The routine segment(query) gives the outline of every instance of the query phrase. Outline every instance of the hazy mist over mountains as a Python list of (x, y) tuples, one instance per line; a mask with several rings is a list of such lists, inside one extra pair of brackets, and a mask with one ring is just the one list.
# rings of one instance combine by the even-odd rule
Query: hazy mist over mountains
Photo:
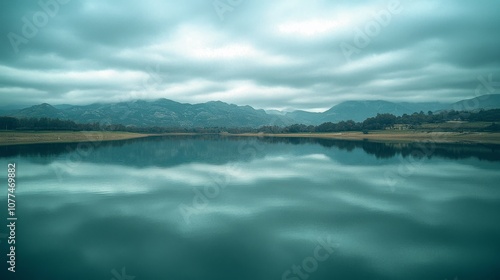
[[(3, 1), (1, 8), (0, 29), (5, 36), (0, 42), (0, 115), (20, 117), (43, 117), (67, 119), (82, 123), (94, 122), (141, 126), (212, 127), (255, 127), (265, 125), (283, 126), (298, 123), (310, 125), (347, 120), (362, 121), (379, 113), (403, 114), (454, 109), (463, 110), (498, 107), (500, 56), (498, 50), (499, 1), (484, 1), (479, 3), (463, 0), (423, 1), (232, 1), (221, 10), (219, 1), (121, 1), (114, 4), (103, 1)], [(488, 96), (462, 104), (452, 103), (479, 96)]]
[(81, 123), (91, 123), (96, 122), (108, 124), (119, 124), (137, 126), (195, 127), (257, 127), (267, 125), (285, 126), (298, 123), (309, 125), (318, 125), (325, 122), (336, 122), (350, 120), (360, 122), (381, 113), (388, 113), (398, 116), (422, 111), (426, 113), (446, 110), (473, 111), (484, 109), (500, 108), (500, 95), (486, 95), (449, 104), (433, 102), (415, 103), (402, 102), (398, 103), (379, 100), (369, 101), (346, 101), (332, 107), (328, 110), (320, 113), (304, 111), (283, 112), (275, 110), (267, 112), (261, 109), (256, 109), (250, 106), (240, 106), (219, 101), (196, 104), (181, 103), (166, 99), (160, 99), (153, 101), (147, 101), (141, 100), (126, 102), (103, 104), (93, 104), (81, 106), (75, 106), (67, 104), (53, 106), (46, 103), (0, 114), (19, 118), (34, 117), (38, 118), (42, 117), (66, 119)]
[[(487, 0), (481, 1), (450, 0), (392, 1), (385, 0), (357, 1), (234, 1), (222, 11), (213, 4), (221, 1), (192, 0), (188, 1), (78, 1), (59, 1), (47, 15), (48, 8), (39, 1), (1, 1), (0, 30), (3, 38), (0, 42), (0, 107), (21, 105), (25, 107), (40, 103), (77, 105), (126, 102), (145, 99), (154, 100), (162, 98), (193, 104), (219, 100), (232, 104), (250, 105), (255, 108), (322, 112), (344, 101), (383, 100), (403, 102), (435, 102), (450, 103), (484, 94), (498, 94), (500, 58), (498, 33), (500, 1)], [(406, 112), (396, 108), (396, 112)], [(46, 3), (55, 1), (41, 0)]]

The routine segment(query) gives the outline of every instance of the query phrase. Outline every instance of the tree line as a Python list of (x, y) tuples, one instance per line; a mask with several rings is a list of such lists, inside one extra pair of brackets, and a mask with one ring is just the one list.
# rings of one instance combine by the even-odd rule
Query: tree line
[(403, 126), (407, 129), (414, 129), (423, 124), (428, 123), (444, 123), (450, 121), (487, 122), (493, 123), (481, 131), (500, 131), (500, 124), (495, 124), (500, 121), (500, 109), (493, 109), (491, 110), (483, 110), (475, 112), (457, 111), (452, 110), (435, 113), (430, 111), (426, 113), (422, 112), (397, 116), (387, 113), (368, 118), (362, 122), (356, 122), (351, 120), (334, 123), (330, 122), (326, 122), (316, 126), (312, 125), (296, 124), (284, 127), (276, 126), (263, 126), (259, 128), (235, 128), (215, 127), (193, 128), (171, 127), (147, 127), (127, 126), (120, 124), (100, 124), (99, 122), (87, 123), (77, 123), (73, 121), (48, 118), (26, 118), (0, 117), (0, 130), (4, 130), (63, 131), (122, 131), (142, 133), (220, 133), (224, 132), (233, 133), (271, 133), (275, 134), (286, 133), (319, 133), (353, 131), (362, 131), (367, 133), (371, 130), (376, 130), (391, 129), (398, 125)]
[[(377, 114), (377, 116), (368, 118), (362, 122), (355, 122), (351, 120), (334, 123), (330, 122), (323, 123), (317, 126), (300, 124), (295, 124), (287, 127), (269, 126), (265, 126), (258, 129), (258, 131), (266, 133), (321, 133), (332, 132), (355, 131), (362, 131), (366, 133), (371, 130), (381, 130), (394, 128), (398, 125), (407, 129), (417, 129), (420, 125), (428, 123), (443, 123), (451, 121), (478, 122), (491, 122), (492, 124), (481, 131), (500, 131), (500, 125), (494, 122), (500, 122), (500, 109), (492, 109), (490, 110), (482, 110), (477, 112), (455, 111), (445, 111), (434, 113), (430, 111), (426, 113), (422, 111), (418, 113), (408, 114), (404, 114), (401, 116), (397, 116), (387, 113), (381, 114)], [(456, 129), (461, 129), (459, 125)]]

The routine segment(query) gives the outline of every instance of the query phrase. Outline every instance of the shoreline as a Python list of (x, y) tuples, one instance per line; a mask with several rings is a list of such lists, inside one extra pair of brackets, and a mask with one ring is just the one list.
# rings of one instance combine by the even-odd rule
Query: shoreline
[(307, 133), (285, 134), (270, 134), (256, 133), (234, 134), (223, 134), (230, 136), (263, 137), (280, 137), (303, 138), (317, 138), (343, 140), (356, 141), (387, 142), (398, 143), (406, 143), (428, 141), (436, 143), (474, 144), (496, 144), (500, 145), (500, 133), (480, 132), (468, 132), (464, 133), (454, 132), (424, 132), (416, 131), (412, 132), (384, 131), (374, 131), (367, 134), (360, 132), (324, 133)]
[[(500, 145), (500, 133), (478, 132), (468, 132), (464, 133), (454, 132), (448, 132), (394, 131), (374, 131), (367, 134), (360, 132), (326, 133), (304, 133), (282, 134), (248, 133), (235, 134), (225, 133), (209, 134), (212, 135), (218, 135), (226, 137), (260, 137), (303, 138), (316, 138), (358, 141), (404, 143), (428, 141), (439, 143), (474, 144), (496, 144)], [(124, 132), (79, 131), (81, 132), (65, 131), (4, 131), (0, 133), (0, 146), (37, 144), (48, 143), (66, 143), (89, 142), (114, 141), (150, 137), (173, 136), (184, 136), (207, 135), (200, 133), (174, 133), (152, 134)]]
[(39, 144), (60, 143), (98, 142), (112, 141), (132, 139), (141, 138), (150, 136), (149, 134), (145, 134), (126, 132), (78, 131), (6, 131), (2, 131), (0, 134), (0, 146), (21, 145)]

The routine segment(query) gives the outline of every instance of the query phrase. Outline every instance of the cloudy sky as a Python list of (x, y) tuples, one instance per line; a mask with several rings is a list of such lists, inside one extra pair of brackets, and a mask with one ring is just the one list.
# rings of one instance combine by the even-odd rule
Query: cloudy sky
[[(500, 1), (438, 0), (363, 1), (359, 0), (281, 0), (275, 1), (253, 0), (140, 0), (87, 0), (54, 0), (24, 1), (3, 1), (0, 5), (0, 105), (28, 105), (46, 102), (53, 104), (83, 104), (148, 99), (166, 98), (181, 102), (198, 103), (215, 100), (267, 109), (302, 109), (319, 111), (346, 100), (432, 101), (451, 102), (474, 97), (481, 79), (500, 81)], [(493, 93), (484, 86), (481, 93)]]

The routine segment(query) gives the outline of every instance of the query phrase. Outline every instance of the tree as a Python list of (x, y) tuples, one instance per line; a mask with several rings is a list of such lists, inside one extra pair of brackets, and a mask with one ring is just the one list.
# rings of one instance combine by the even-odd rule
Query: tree
[(14, 130), (17, 129), (18, 124), (18, 120), (16, 118), (8, 117), (0, 117), (0, 129), (10, 130)]

